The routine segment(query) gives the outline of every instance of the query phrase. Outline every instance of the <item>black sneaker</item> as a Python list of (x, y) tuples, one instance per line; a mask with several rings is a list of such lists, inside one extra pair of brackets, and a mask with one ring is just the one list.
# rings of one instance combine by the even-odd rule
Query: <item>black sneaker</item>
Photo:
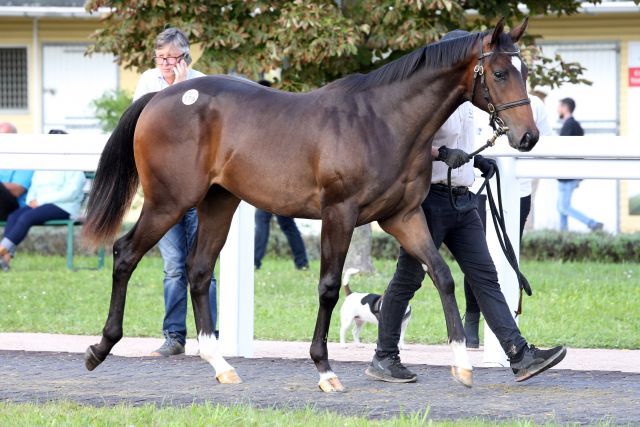
[(563, 360), (566, 354), (566, 348), (563, 346), (558, 346), (548, 350), (541, 350), (532, 345), (525, 348), (521, 359), (517, 362), (511, 361), (510, 365), (515, 376), (517, 382), (524, 381), (538, 374), (539, 374), (556, 365)]
[(396, 383), (404, 383), (415, 382), (417, 379), (417, 375), (409, 370), (401, 363), (399, 355), (393, 354), (381, 359), (374, 355), (373, 360), (365, 372), (368, 376), (378, 380)]
[(150, 354), (150, 356), (162, 357), (166, 357), (183, 354), (185, 351), (184, 345), (180, 343), (175, 334), (169, 333), (166, 331), (162, 331), (165, 337), (165, 341), (162, 346)]

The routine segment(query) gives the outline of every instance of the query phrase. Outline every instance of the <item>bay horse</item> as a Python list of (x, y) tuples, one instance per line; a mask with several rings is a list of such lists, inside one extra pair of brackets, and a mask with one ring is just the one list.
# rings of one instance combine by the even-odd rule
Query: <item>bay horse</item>
[(328, 362), (327, 338), (332, 312), (338, 300), (342, 269), (354, 227), (374, 221), (395, 238), (405, 250), (422, 263), (440, 294), (450, 343), (454, 351), (453, 376), (470, 387), (472, 370), (464, 344), (465, 337), (454, 293), (454, 282), (449, 269), (434, 245), (421, 206), (430, 188), (432, 136), (459, 105), (467, 101), (492, 114), (500, 123), (508, 125), (508, 144), (521, 151), (529, 151), (539, 138), (528, 101), (523, 67), (518, 70), (512, 58), (519, 55), (515, 45), (526, 29), (526, 21), (505, 33), (503, 19), (490, 31), (430, 44), (366, 74), (353, 74), (308, 93), (287, 93), (229, 76), (211, 76), (188, 80), (137, 100), (127, 109), (102, 152), (90, 196), (84, 238), (95, 244), (113, 241), (139, 182), (144, 190), (144, 202), (140, 217), (131, 230), (113, 243), (113, 280), (110, 307), (100, 343), (90, 346), (85, 353), (85, 368), (92, 370), (102, 363), (123, 334), (122, 326), (128, 280), (139, 261), (190, 207), (197, 207), (199, 222), (196, 242), (187, 259), (187, 270), (201, 357), (212, 365), (221, 384), (242, 382), (232, 366), (223, 359), (212, 328), (208, 298), (208, 287), (213, 268), (226, 239), (235, 210), (241, 200), (278, 215), (322, 220), (318, 314), (309, 353), (320, 375), (319, 387), (324, 391), (343, 391), (343, 386)]

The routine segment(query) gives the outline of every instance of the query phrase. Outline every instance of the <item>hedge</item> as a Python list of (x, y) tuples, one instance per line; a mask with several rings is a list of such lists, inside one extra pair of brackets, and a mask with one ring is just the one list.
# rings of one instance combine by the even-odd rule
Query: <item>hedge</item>
[[(640, 233), (612, 235), (604, 232), (588, 233), (562, 232), (550, 230), (526, 232), (523, 237), (521, 255), (522, 259), (535, 260), (590, 261), (601, 262), (640, 262)], [(373, 233), (372, 254), (373, 258), (396, 259), (399, 251), (399, 246), (392, 236), (382, 233)], [(291, 256), (288, 244), (284, 236), (277, 227), (272, 227), (272, 231), (267, 255), (278, 256)], [(319, 236), (305, 236), (304, 239), (310, 259), (317, 259), (319, 252)], [(445, 246), (441, 251), (446, 258), (451, 256)]]
[[(561, 232), (550, 230), (525, 232), (521, 252), (522, 259), (537, 260), (588, 261), (621, 263), (622, 262), (640, 262), (640, 233), (612, 235), (604, 232), (588, 233)], [(64, 255), (66, 246), (66, 229), (49, 227), (45, 228), (37, 227), (31, 230), (26, 240), (19, 246), (18, 251)], [(372, 253), (373, 258), (396, 259), (400, 248), (394, 238), (387, 234), (373, 232)], [(272, 226), (267, 256), (291, 257), (290, 249), (285, 237), (277, 226)], [(320, 236), (303, 236), (307, 250), (310, 259), (319, 259)], [(79, 240), (79, 228), (76, 237), (77, 253), (86, 253)], [(443, 256), (451, 257), (447, 250), (442, 248)], [(158, 253), (154, 248), (153, 253)]]

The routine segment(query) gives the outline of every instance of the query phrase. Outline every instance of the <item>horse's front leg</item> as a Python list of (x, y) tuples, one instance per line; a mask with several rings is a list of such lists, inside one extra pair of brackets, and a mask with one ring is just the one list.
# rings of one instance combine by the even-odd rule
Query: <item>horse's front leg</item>
[(466, 348), (464, 331), (455, 295), (454, 281), (449, 268), (436, 247), (430, 234), (422, 208), (420, 207), (408, 213), (404, 213), (380, 222), (381, 227), (387, 232), (395, 237), (406, 252), (422, 264), (422, 268), (428, 273), (439, 293), (443, 307), (448, 335), (448, 339), (454, 354), (454, 364), (452, 368), (452, 374), (456, 380), (470, 388), (472, 384), (472, 366)]
[(317, 319), (310, 350), (310, 355), (318, 370), (320, 377), (319, 385), (320, 389), (326, 392), (344, 391), (344, 389), (338, 378), (333, 372), (328, 361), (327, 338), (332, 312), (339, 298), (340, 280), (343, 267), (357, 217), (357, 211), (351, 206), (347, 204), (338, 204), (322, 208), (321, 254), (321, 261), (320, 278), (318, 287), (319, 295), (319, 306)]
[(239, 199), (220, 187), (214, 186), (209, 191), (207, 195), (198, 207), (198, 231), (196, 241), (187, 259), (187, 272), (190, 284), (190, 288), (198, 339), (200, 357), (208, 362), (214, 369), (216, 373), (216, 378), (220, 383), (227, 384), (242, 383), (241, 379), (232, 366), (223, 358), (219, 344), (214, 332), (209, 295), (209, 290), (214, 267), (220, 252), (226, 241), (233, 215), (239, 203)]

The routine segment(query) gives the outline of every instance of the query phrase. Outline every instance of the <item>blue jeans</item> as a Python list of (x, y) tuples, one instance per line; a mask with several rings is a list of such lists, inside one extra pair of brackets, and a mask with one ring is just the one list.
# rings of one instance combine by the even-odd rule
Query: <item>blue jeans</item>
[(579, 186), (580, 180), (558, 180), (558, 186), (559, 194), (557, 202), (557, 209), (560, 215), (560, 231), (568, 231), (568, 217), (570, 216), (585, 224), (590, 228), (593, 228), (598, 222), (583, 213), (575, 209), (571, 205), (571, 201), (574, 190)]
[(14, 211), (8, 216), (4, 231), (4, 238), (1, 243), (13, 256), (18, 245), (24, 240), (32, 226), (42, 224), (47, 221), (57, 219), (69, 219), (69, 213), (54, 204), (49, 203), (33, 208), (27, 206), (21, 207)]
[[(282, 231), (285, 235), (291, 248), (296, 268), (300, 269), (308, 265), (308, 260), (303, 240), (293, 218), (277, 215), (276, 216), (278, 223)], [(260, 268), (262, 259), (265, 254), (269, 238), (270, 222), (273, 214), (256, 208), (255, 220), (254, 257), (254, 267)]]
[[(187, 334), (186, 322), (188, 281), (186, 271), (186, 262), (187, 256), (196, 238), (198, 222), (196, 210), (192, 208), (184, 215), (182, 219), (163, 236), (158, 245), (164, 262), (164, 289), (165, 315), (162, 330), (174, 335), (184, 346)], [(214, 276), (212, 275), (209, 291), (209, 299), (214, 331), (216, 328), (217, 313), (216, 302), (216, 281)]]

